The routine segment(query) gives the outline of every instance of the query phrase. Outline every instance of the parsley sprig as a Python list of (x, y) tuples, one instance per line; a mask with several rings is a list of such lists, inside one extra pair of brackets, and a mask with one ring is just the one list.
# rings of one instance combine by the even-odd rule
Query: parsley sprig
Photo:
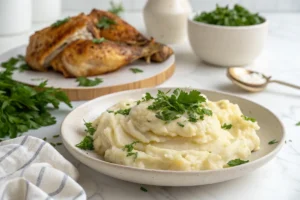
[(18, 61), (12, 57), (10, 60), (1, 64), (6, 70), (0, 73), (0, 137), (2, 138), (8, 136), (11, 138), (15, 138), (21, 133), (26, 132), (31, 129), (37, 129), (43, 126), (48, 126), (56, 123), (56, 119), (50, 114), (48, 105), (51, 104), (56, 109), (58, 109), (61, 101), (70, 107), (72, 106), (66, 94), (59, 89), (53, 88), (45, 88), (47, 81), (42, 82), (38, 87), (38, 91), (32, 88), (16, 81), (12, 80), (13, 70), (17, 69), (15, 66)]
[(122, 2), (121, 2), (118, 4), (112, 1), (110, 1), (110, 3), (111, 7), (108, 11), (116, 15), (120, 16), (121, 13), (124, 12), (124, 8)]
[[(199, 120), (203, 120), (205, 115), (212, 116), (212, 111), (208, 109), (203, 107), (202, 103), (206, 102), (206, 98), (202, 96), (200, 92), (196, 90), (193, 90), (189, 92), (179, 89), (175, 89), (171, 95), (169, 95), (159, 90), (156, 98), (155, 96), (153, 103), (147, 108), (150, 110), (156, 111), (156, 117), (164, 121), (169, 122), (173, 120), (177, 119), (186, 113), (190, 122), (196, 122)], [(148, 98), (149, 100), (152, 98)]]
[(260, 24), (262, 23), (266, 20), (257, 13), (252, 13), (245, 8), (237, 4), (236, 3), (232, 9), (230, 9), (227, 4), (227, 6), (223, 7), (216, 5), (216, 9), (214, 11), (208, 12), (202, 12), (201, 14), (197, 14), (194, 18), (194, 21), (202, 22), (204, 23), (217, 25), (226, 26), (246, 26)]
[(92, 135), (93, 136), (96, 130), (92, 125), (92, 123), (91, 122), (87, 122), (83, 121), (85, 122), (84, 124), (86, 128), (85, 131), (87, 135), (84, 138), (80, 143), (75, 146), (77, 147), (84, 150), (94, 150), (93, 139)]
[(136, 159), (138, 155), (138, 152), (133, 152), (134, 148), (134, 145), (138, 143), (139, 143), (139, 141), (135, 141), (131, 143), (124, 146), (123, 150), (126, 151), (127, 151), (127, 155), (126, 155), (127, 157), (131, 156), (135, 157), (133, 158)]
[(84, 77), (77, 77), (76, 82), (79, 82), (78, 86), (90, 87), (98, 85), (103, 82), (103, 79), (99, 78), (91, 79)]
[(142, 73), (144, 71), (138, 68), (130, 68), (130, 70), (134, 73)]
[(111, 27), (109, 26), (116, 24), (116, 22), (112, 19), (109, 18), (105, 16), (103, 16), (98, 22), (97, 25), (96, 23), (97, 28), (103, 29), (107, 29)]
[(245, 120), (247, 121), (256, 122), (256, 119), (254, 118), (249, 117), (244, 115), (240, 116)]
[(228, 124), (224, 123), (221, 127), (223, 129), (228, 130), (232, 128), (232, 124)]
[(9, 59), (9, 60), (2, 63), (1, 64), (2, 67), (9, 70), (9, 71), (13, 71), (17, 69), (19, 69), (20, 72), (22, 72), (26, 70), (29, 70), (30, 68), (28, 64), (26, 63), (25, 58), (23, 55), (18, 55), (17, 57), (13, 57)]
[(229, 167), (230, 166), (231, 167), (236, 166), (247, 163), (250, 161), (248, 160), (245, 161), (240, 159), (235, 159), (233, 160), (232, 160), (227, 163)]

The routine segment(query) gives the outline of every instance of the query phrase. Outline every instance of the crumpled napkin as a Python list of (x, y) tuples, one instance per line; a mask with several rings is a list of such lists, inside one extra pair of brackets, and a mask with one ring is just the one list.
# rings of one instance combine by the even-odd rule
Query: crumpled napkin
[(25, 199), (36, 200), (45, 199), (49, 200), (56, 199), (62, 199), (66, 200), (70, 199), (75, 200), (86, 200), (86, 195), (83, 189), (75, 180), (78, 178), (79, 174), (76, 168), (60, 154), (52, 145), (40, 139), (29, 136), (24, 136), (15, 139), (4, 141), (0, 143), (0, 200), (21, 200)]

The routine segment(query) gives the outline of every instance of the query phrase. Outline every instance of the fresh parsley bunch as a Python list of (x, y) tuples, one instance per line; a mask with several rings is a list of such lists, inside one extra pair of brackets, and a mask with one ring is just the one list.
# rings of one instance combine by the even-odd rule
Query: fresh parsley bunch
[(194, 21), (201, 22), (209, 24), (225, 26), (246, 26), (260, 24), (262, 23), (266, 20), (257, 13), (252, 13), (248, 10), (240, 5), (236, 4), (235, 4), (233, 8), (231, 10), (228, 6), (222, 7), (216, 5), (216, 9), (214, 11), (208, 12), (203, 12), (199, 14), (194, 17)]
[(6, 70), (0, 73), (0, 136), (1, 138), (9, 136), (11, 138), (17, 137), (19, 133), (25, 132), (31, 129), (37, 129), (43, 126), (51, 125), (56, 123), (55, 118), (50, 114), (48, 104), (52, 104), (52, 106), (58, 110), (60, 102), (63, 102), (72, 108), (72, 106), (68, 98), (64, 92), (59, 89), (51, 88), (45, 88), (47, 81), (42, 82), (36, 89), (15, 81), (11, 78), (13, 71), (17, 69), (16, 65), (23, 57), (12, 58), (8, 61), (1, 64)]

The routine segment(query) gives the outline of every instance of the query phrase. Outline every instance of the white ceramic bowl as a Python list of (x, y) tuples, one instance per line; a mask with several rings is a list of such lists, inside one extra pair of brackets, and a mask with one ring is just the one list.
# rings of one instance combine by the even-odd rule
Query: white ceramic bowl
[(262, 50), (267, 36), (268, 28), (268, 23), (267, 19), (264, 23), (256, 25), (235, 27), (214, 25), (197, 22), (193, 20), (194, 16), (191, 16), (188, 20), (188, 35), (190, 44), (195, 54), (204, 61), (211, 64), (219, 66), (229, 67), (234, 66), (240, 66), (245, 65), (251, 63), (254, 59), (258, 57)]
[[(156, 87), (151, 89), (143, 89), (126, 91), (103, 96), (88, 102), (80, 106), (71, 112), (65, 119), (62, 125), (61, 131), (63, 143), (67, 149), (73, 156), (86, 165), (102, 173), (110, 176), (116, 178), (132, 182), (144, 184), (166, 186), (188, 186), (210, 184), (230, 180), (247, 174), (260, 167), (272, 159), (281, 148), (284, 143), (284, 129), (278, 118), (268, 109), (248, 100), (242, 98), (227, 94), (213, 91), (201, 90), (210, 100), (215, 101), (222, 99), (227, 99), (234, 103), (239, 104), (243, 113), (256, 118), (261, 128), (258, 132), (261, 142), (261, 148), (259, 151), (252, 153), (251, 157), (249, 158), (250, 162), (239, 166), (218, 170), (196, 171), (190, 172), (174, 171), (156, 170), (142, 169), (115, 164), (104, 161), (103, 158), (92, 151), (84, 151), (74, 146), (84, 138), (84, 123), (83, 119), (87, 121), (94, 121), (102, 112), (106, 112), (107, 108), (120, 101), (129, 98), (134, 98), (139, 99), (144, 93), (148, 92), (154, 95), (158, 92)], [(273, 145), (268, 145), (268, 142), (274, 139), (281, 141)], [(160, 88), (160, 90), (167, 91), (174, 88)]]

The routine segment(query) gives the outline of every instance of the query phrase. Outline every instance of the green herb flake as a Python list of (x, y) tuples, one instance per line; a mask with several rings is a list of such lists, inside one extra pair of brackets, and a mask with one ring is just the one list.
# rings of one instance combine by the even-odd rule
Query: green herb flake
[(50, 143), (54, 148), (56, 145), (56, 144), (51, 142)]
[(224, 123), (221, 127), (223, 129), (228, 130), (232, 128), (232, 124), (228, 124)]
[(60, 26), (64, 24), (70, 20), (70, 17), (67, 17), (61, 20), (59, 20), (52, 24), (51, 27), (55, 28)]
[(42, 139), (45, 141), (47, 141), (47, 138), (45, 137)]
[(62, 143), (60, 142), (55, 144), (58, 146), (62, 145)]
[(130, 68), (130, 70), (134, 73), (142, 73), (144, 71), (138, 68)]
[(90, 135), (94, 135), (94, 134), (96, 130), (92, 125), (92, 123), (90, 122), (85, 122), (84, 120), (85, 124), (84, 122), (85, 128), (86, 126), (85, 132)]
[(85, 136), (83, 140), (78, 144), (75, 146), (77, 147), (84, 150), (94, 150), (93, 139), (92, 137), (87, 135), (88, 136)]
[(107, 29), (111, 27), (109, 26), (116, 24), (116, 22), (112, 19), (109, 18), (105, 16), (104, 16), (98, 21), (97, 25), (96, 23), (97, 28), (102, 29)]
[(93, 43), (98, 44), (99, 44), (105, 41), (105, 38), (101, 37), (102, 38), (96, 39), (96, 38), (92, 40)]
[(61, 135), (58, 134), (56, 135), (54, 135), (53, 138), (57, 138)]
[(270, 141), (267, 143), (270, 145), (272, 145), (277, 143), (280, 142), (275, 139)]
[(78, 86), (89, 87), (95, 86), (98, 85), (104, 81), (101, 78), (89, 79), (85, 77), (78, 77), (76, 80), (76, 82), (79, 82)]
[(131, 143), (124, 146), (123, 150), (126, 151), (127, 151), (127, 155), (126, 155), (127, 157), (132, 156), (133, 156), (134, 159), (136, 159), (138, 155), (138, 152), (133, 152), (134, 148), (134, 145), (138, 143), (139, 143), (139, 141), (135, 141)]
[(112, 1), (110, 1), (110, 5), (111, 7), (108, 11), (116, 15), (120, 16), (121, 13), (124, 12), (124, 8), (122, 2), (121, 2), (118, 4), (117, 4)]
[(114, 113), (114, 111), (108, 110), (106, 111), (109, 113)]
[(243, 115), (241, 117), (245, 120), (247, 121), (256, 122), (256, 119)]
[(148, 192), (149, 191), (145, 188), (141, 186), (140, 189), (140, 190), (144, 192)]
[(180, 123), (182, 122), (177, 122), (177, 123), (180, 127), (184, 127), (184, 124)]
[(129, 114), (131, 110), (131, 108), (127, 108), (129, 109), (121, 109), (115, 112), (115, 116), (117, 114), (125, 115), (129, 115)]
[(300, 121), (295, 124), (296, 126), (300, 126)]
[(203, 12), (199, 14), (196, 15), (193, 20), (199, 22), (216, 25), (225, 26), (249, 26), (264, 23), (265, 21), (266, 20), (257, 13), (252, 13), (245, 8), (237, 4), (236, 3), (232, 9), (230, 9), (228, 5), (224, 7), (221, 7), (217, 5), (215, 10), (210, 12)]
[(247, 163), (250, 161), (248, 160), (244, 161), (244, 160), (239, 159), (235, 159), (230, 161), (226, 164), (231, 167), (236, 166)]

